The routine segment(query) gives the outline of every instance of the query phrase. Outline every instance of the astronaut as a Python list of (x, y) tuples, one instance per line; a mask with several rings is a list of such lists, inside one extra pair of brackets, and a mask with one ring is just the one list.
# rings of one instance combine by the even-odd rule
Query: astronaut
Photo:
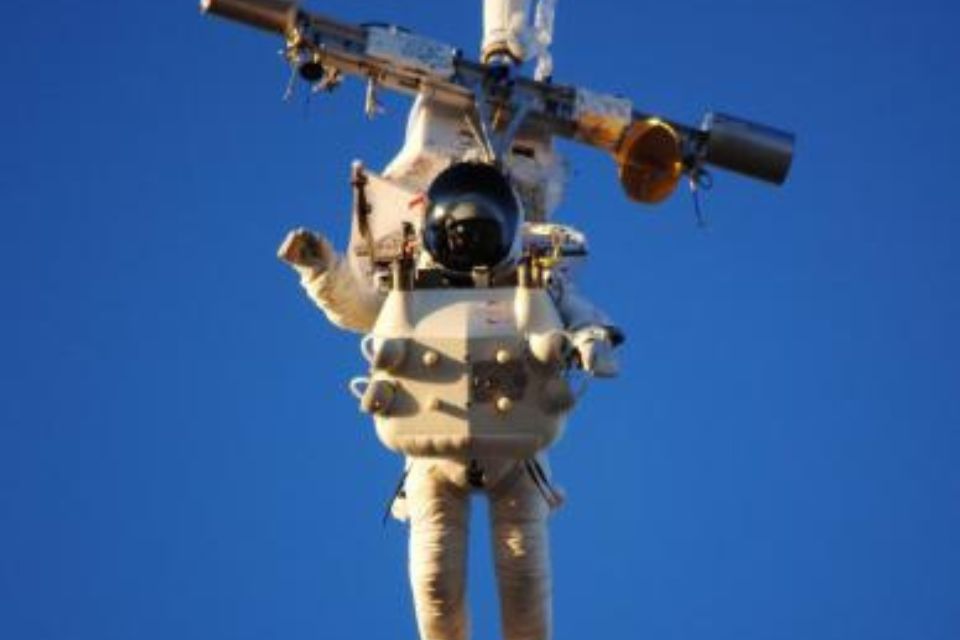
[[(551, 584), (547, 517), (563, 500), (562, 494), (552, 483), (545, 455), (519, 457), (494, 455), (480, 457), (457, 455), (407, 456), (403, 489), (392, 511), (397, 518), (410, 520), (409, 568), (419, 632), (423, 640), (464, 640), (468, 635), (465, 578), (470, 494), (482, 491), (489, 499), (493, 547), (501, 608), (503, 637), (509, 640), (543, 640), (551, 637)], [(475, 263), (491, 256), (508, 255), (496, 265), (506, 275), (516, 270), (516, 247), (525, 244), (502, 230), (514, 226), (513, 236), (522, 236), (544, 219), (559, 198), (555, 177), (551, 149), (539, 145), (541, 162), (531, 162), (529, 148), (538, 147), (534, 139), (506, 164), (525, 205), (526, 225), (501, 219), (502, 213), (479, 205), (457, 208), (454, 229), (443, 213), (425, 217), (421, 234), (428, 245), (440, 236), (446, 244), (424, 253), (425, 260)], [(299, 273), (303, 288), (335, 326), (361, 333), (371, 332), (381, 311), (385, 295), (349, 255), (339, 255), (327, 239), (304, 229), (292, 230), (279, 249), (279, 256)], [(584, 371), (603, 378), (616, 375), (617, 365), (613, 350), (621, 335), (606, 317), (576, 292), (568, 273), (556, 272), (550, 291), (570, 340), (570, 346)], [(460, 126), (422, 98), (413, 106), (406, 146), (383, 174), (385, 178), (412, 188), (422, 188), (434, 181), (442, 166), (476, 151), (469, 146), (457, 153), (445, 142), (436, 150), (429, 141), (443, 140), (445, 128)]]
[[(372, 205), (381, 231), (371, 231), (356, 219), (346, 255), (337, 253), (328, 239), (305, 229), (290, 231), (277, 254), (299, 274), (302, 287), (336, 327), (369, 335), (384, 319), (387, 293), (373, 259), (374, 246), (393, 236), (404, 223), (416, 230), (416, 242), (423, 247), (415, 266), (426, 273), (440, 271), (451, 287), (462, 287), (479, 273), (489, 281), (518, 282), (523, 254), (544, 240), (559, 252), (558, 232), (584, 256), (585, 242), (575, 229), (546, 223), (561, 199), (566, 167), (554, 152), (549, 134), (521, 129), (494, 169), (474, 131), (466, 126), (462, 113), (421, 96), (415, 101), (409, 117), (404, 146), (380, 176), (365, 174), (361, 167), (354, 166), (354, 183), (370, 186), (356, 212), (359, 219)], [(391, 510), (396, 518), (409, 521), (409, 570), (418, 627), (422, 640), (465, 640), (469, 634), (465, 587), (470, 495), (481, 491), (488, 498), (503, 637), (507, 640), (545, 640), (551, 637), (551, 582), (547, 518), (563, 501), (563, 493), (554, 486), (543, 450), (484, 450), (483, 454), (433, 446), (426, 449), (399, 446), (406, 456), (404, 481)], [(589, 374), (604, 378), (618, 374), (614, 348), (623, 338), (618, 329), (574, 288), (570, 259), (551, 269), (546, 289), (563, 325), (566, 354)], [(527, 2), (487, 2), (487, 36), (484, 43), (484, 59), (522, 59), (522, 37), (517, 28)], [(539, 48), (541, 74), (550, 70), (544, 47)], [(448, 198), (449, 183), (456, 185)]]

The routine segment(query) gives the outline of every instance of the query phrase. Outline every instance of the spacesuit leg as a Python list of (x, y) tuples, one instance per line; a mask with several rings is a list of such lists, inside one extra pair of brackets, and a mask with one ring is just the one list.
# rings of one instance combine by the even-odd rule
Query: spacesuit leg
[(454, 483), (439, 470), (433, 460), (413, 459), (405, 485), (406, 497), (410, 520), (409, 567), (415, 609), (421, 640), (465, 640), (468, 634), (468, 618), (465, 597), (466, 554), (469, 516), (469, 490)]
[(521, 462), (514, 473), (489, 491), (493, 551), (500, 599), (502, 632), (504, 640), (549, 640), (552, 634), (552, 604), (547, 521), (550, 509), (544, 497)]

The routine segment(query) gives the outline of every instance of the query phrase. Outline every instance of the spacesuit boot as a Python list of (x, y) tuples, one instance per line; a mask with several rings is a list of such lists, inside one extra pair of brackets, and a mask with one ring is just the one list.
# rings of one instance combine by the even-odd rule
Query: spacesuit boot
[[(547, 523), (550, 507), (545, 488), (525, 461), (490, 459), (471, 462), (462, 460), (429, 458), (410, 458), (405, 490), (410, 527), (410, 575), (416, 614), (421, 640), (466, 640), (470, 634), (466, 598), (466, 559), (471, 492), (483, 489), (490, 502), (491, 535), (501, 609), (502, 634), (505, 640), (548, 640), (551, 636), (551, 580)], [(477, 468), (483, 476), (476, 477)]]

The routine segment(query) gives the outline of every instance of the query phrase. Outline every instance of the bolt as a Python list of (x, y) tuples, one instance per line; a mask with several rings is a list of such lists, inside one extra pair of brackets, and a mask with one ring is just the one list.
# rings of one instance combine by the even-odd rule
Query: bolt
[(439, 360), (439, 356), (436, 352), (432, 350), (428, 350), (423, 354), (422, 359), (423, 364), (427, 367), (432, 367), (436, 365)]

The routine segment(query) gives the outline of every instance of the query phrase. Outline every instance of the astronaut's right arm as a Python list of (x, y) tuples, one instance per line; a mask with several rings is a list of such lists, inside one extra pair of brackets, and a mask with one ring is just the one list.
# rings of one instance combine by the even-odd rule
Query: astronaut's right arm
[(619, 373), (619, 366), (615, 348), (624, 341), (623, 332), (596, 306), (580, 294), (569, 277), (562, 273), (557, 273), (550, 279), (550, 291), (562, 320), (570, 333), (573, 346), (583, 368), (593, 376), (605, 378), (616, 377)]
[(301, 228), (289, 232), (278, 251), (278, 257), (292, 267), (300, 276), (300, 282), (307, 294), (325, 314), (331, 323), (341, 328), (365, 334), (372, 329), (380, 309), (382, 299), (370, 282), (365, 281), (355, 273), (346, 257), (337, 253), (327, 239), (320, 235)]

